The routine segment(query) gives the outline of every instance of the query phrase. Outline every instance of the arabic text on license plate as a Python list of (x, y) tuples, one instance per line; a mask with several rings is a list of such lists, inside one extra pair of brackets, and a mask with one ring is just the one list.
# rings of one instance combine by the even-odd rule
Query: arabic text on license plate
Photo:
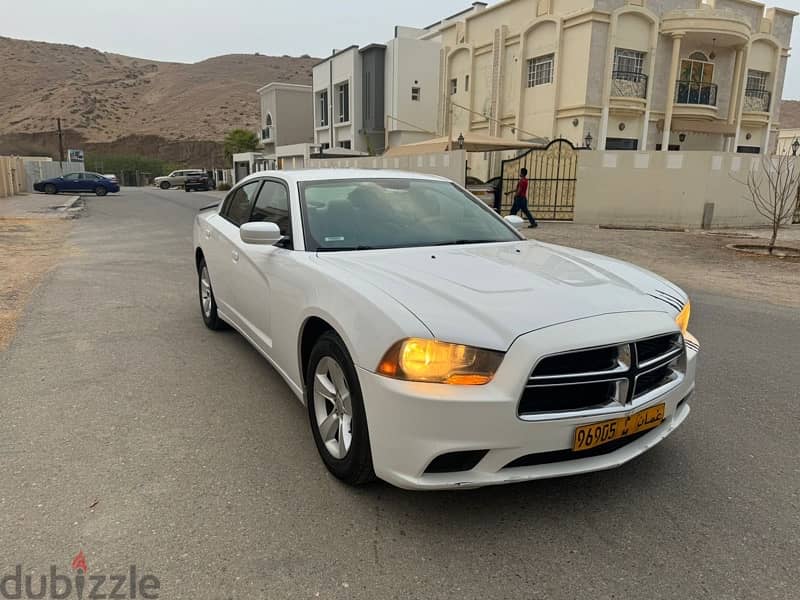
[(665, 404), (659, 404), (638, 412), (630, 416), (600, 422), (578, 427), (575, 431), (572, 451), (581, 451), (590, 449), (612, 441), (654, 428), (663, 423), (665, 412)]

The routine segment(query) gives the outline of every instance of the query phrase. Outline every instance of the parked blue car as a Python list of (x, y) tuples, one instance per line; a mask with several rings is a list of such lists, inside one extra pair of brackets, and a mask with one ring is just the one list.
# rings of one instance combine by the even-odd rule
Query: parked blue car
[(63, 192), (73, 193), (74, 192), (90, 192), (102, 197), (108, 193), (115, 193), (119, 192), (120, 188), (118, 184), (98, 173), (86, 172), (79, 173), (71, 173), (58, 177), (44, 180), (35, 183), (33, 188), (37, 191), (52, 194)]

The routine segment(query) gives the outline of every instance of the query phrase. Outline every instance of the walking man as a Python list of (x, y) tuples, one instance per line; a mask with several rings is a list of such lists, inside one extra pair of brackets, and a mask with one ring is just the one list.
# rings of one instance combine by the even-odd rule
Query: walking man
[(526, 168), (520, 169), (520, 177), (516, 189), (509, 193), (514, 193), (514, 198), (511, 210), (509, 215), (516, 215), (520, 211), (526, 216), (530, 223), (530, 228), (537, 228), (538, 224), (529, 210), (527, 197), (528, 187), (528, 180), (527, 176), (528, 172)]

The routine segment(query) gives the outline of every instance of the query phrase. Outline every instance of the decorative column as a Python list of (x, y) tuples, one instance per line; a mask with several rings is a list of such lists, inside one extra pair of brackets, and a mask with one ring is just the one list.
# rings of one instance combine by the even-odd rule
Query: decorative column
[(684, 35), (683, 33), (673, 34), (673, 45), (669, 76), (668, 85), (662, 142), (662, 151), (668, 151), (676, 91), (676, 83), (678, 75), (680, 60), (681, 41)]
[(742, 58), (743, 52), (743, 47), (738, 47), (736, 50), (735, 59), (734, 74), (732, 82), (730, 99), (729, 104), (728, 119), (728, 123), (732, 125), (735, 121), (738, 102), (738, 93), (739, 83), (741, 79)]
[(736, 128), (733, 143), (732, 152), (736, 152), (739, 145), (739, 140), (741, 129), (742, 114), (744, 105), (744, 96), (747, 77), (747, 69), (751, 44), (748, 41), (748, 43), (744, 50), (742, 61), (741, 77), (737, 83), (738, 89), (738, 107), (735, 122)]
[(770, 97), (770, 103), (768, 107), (769, 117), (761, 150), (762, 154), (767, 154), (769, 151), (769, 145), (771, 132), (771, 128), (773, 120), (773, 114), (776, 104), (776, 96), (779, 88), (778, 84), (781, 62), (784, 52), (788, 53), (787, 51), (779, 48), (775, 48), (776, 58), (772, 75), (773, 78), (772, 89)]
[(654, 22), (651, 25), (651, 43), (649, 51), (648, 82), (646, 88), (646, 102), (639, 148), (642, 151), (647, 151), (647, 146), (648, 135), (652, 98), (652, 93), (654, 84), (657, 47), (659, 39), (658, 23)]

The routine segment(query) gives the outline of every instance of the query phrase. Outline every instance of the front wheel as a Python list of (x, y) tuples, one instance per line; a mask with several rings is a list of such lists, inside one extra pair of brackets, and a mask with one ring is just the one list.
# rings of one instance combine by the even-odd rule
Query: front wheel
[(372, 461), (367, 423), (360, 386), (355, 368), (347, 350), (339, 336), (332, 332), (327, 332), (321, 336), (312, 350), (306, 374), (306, 400), (313, 436), (320, 455), (328, 470), (337, 478), (351, 485), (358, 485), (372, 481), (375, 477)]
[(55, 185), (51, 184), (46, 184), (44, 187), (44, 192), (47, 194), (55, 194), (57, 193), (57, 189)]
[(95, 192), (96, 196), (105, 196), (108, 192), (107, 188), (106, 188), (102, 186), (98, 186), (97, 188), (96, 186)]
[(166, 190), (170, 188), (170, 182), (168, 181), (162, 181), (159, 185), (159, 186), (162, 190)]
[(207, 266), (205, 260), (202, 258), (199, 266), (198, 281), (199, 296), (201, 307), (201, 312), (204, 323), (210, 330), (220, 330), (225, 328), (225, 323), (218, 315), (216, 303)]

